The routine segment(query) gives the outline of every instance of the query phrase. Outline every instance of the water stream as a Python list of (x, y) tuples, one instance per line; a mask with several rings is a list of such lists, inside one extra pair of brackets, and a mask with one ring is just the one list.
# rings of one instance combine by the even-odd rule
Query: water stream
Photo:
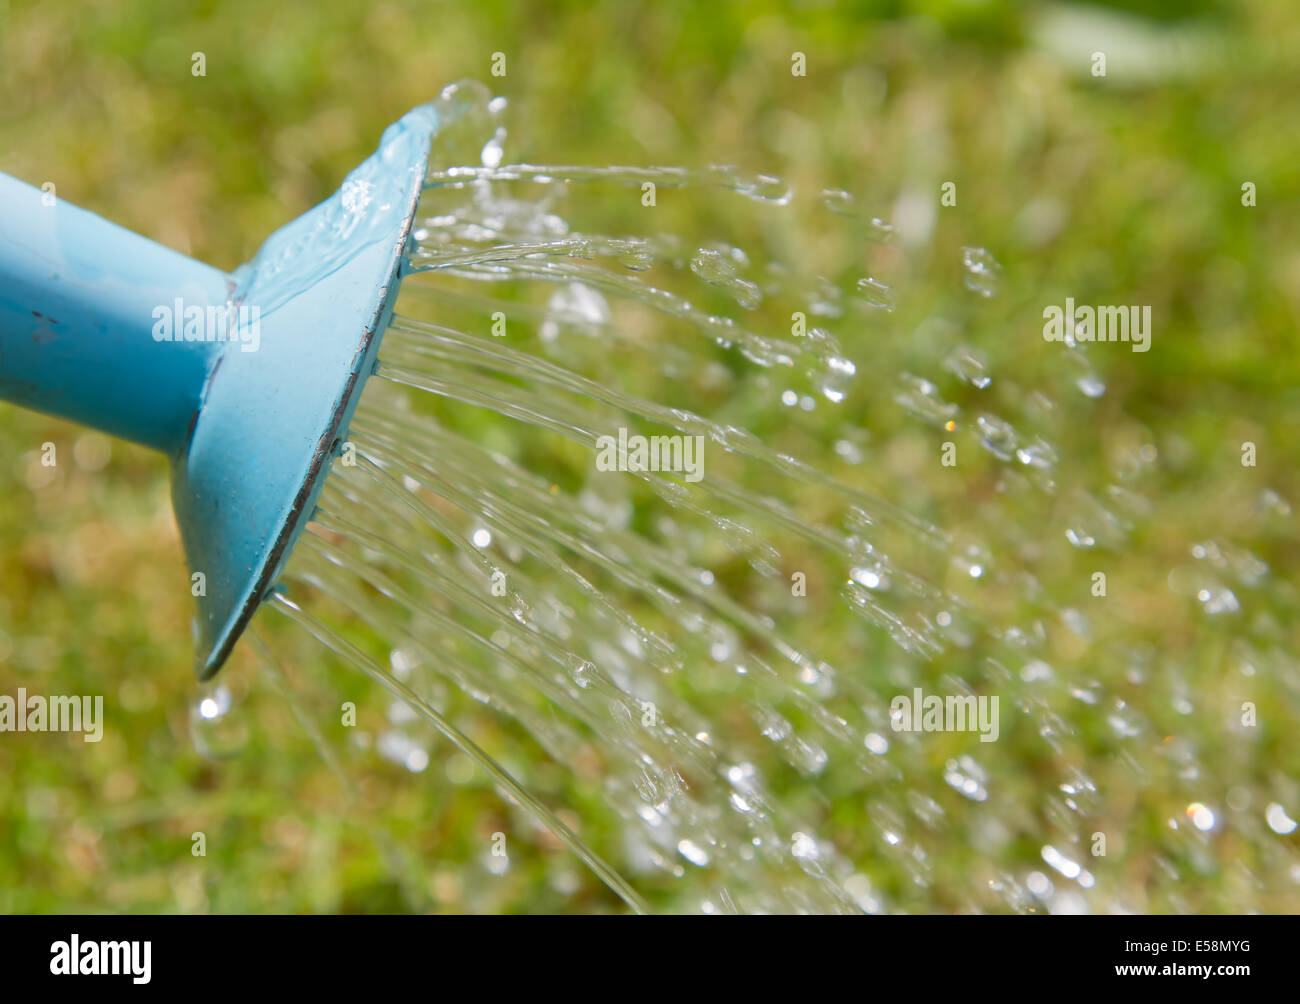
[[(439, 100), (455, 126), (438, 139), (395, 317), (340, 458), (271, 607), (410, 708), (380, 744), (395, 762), (422, 764), (444, 742), (468, 756), (634, 910), (770, 911), (1041, 910), (1060, 912), (1214, 907), (1185, 897), (1184, 875), (1217, 866), (1208, 842), (1231, 821), (1253, 850), (1236, 885), (1263, 904), (1272, 872), (1300, 881), (1277, 779), (1256, 761), (1253, 735), (1235, 724), (1241, 700), (1262, 700), (1256, 666), (1293, 695), (1296, 665), (1270, 644), (1269, 612), (1289, 603), (1248, 544), (1290, 518), (1286, 501), (1262, 493), (1252, 521), (1234, 529), (1197, 528), (1158, 491), (1158, 447), (1116, 404), (1082, 345), (1055, 345), (1053, 357), (990, 356), (953, 318), (907, 301), (906, 273), (827, 273), (713, 236), (667, 232), (645, 192), (692, 194), (706, 223), (719, 199), (749, 208), (778, 234), (810, 212), (788, 184), (732, 169), (546, 167), (505, 162), (504, 103), (476, 85), (458, 85)], [(597, 847), (532, 790), (533, 767), (498, 763), (439, 709), (449, 687), (516, 726), (560, 770), (584, 763), (586, 782), (622, 826)], [(930, 694), (999, 697), (998, 735), (900, 731), (892, 701), (919, 688)], [(603, 471), (596, 458), (624, 435), (699, 437), (701, 470), (640, 470), (627, 448)], [(834, 189), (813, 199), (865, 248), (894, 249), (895, 229)], [(958, 266), (969, 313), (1002, 297), (1003, 269), (986, 249), (970, 246)], [(1134, 818), (1158, 832), (1152, 892), (1137, 894), (1121, 848)], [(1130, 555), (1143, 548), (1168, 556), (1169, 580), (1144, 580)], [(1142, 606), (1179, 604), (1180, 638), (1163, 637)], [(387, 659), (365, 650), (344, 626), (351, 617), (385, 639)], [(1220, 740), (1182, 739), (1178, 722), (1210, 716)], [(917, 321), (912, 346), (882, 322), (910, 310)], [(1102, 412), (1112, 434), (1100, 445), (1086, 434)], [(1130, 599), (1095, 594), (1097, 570)], [(832, 471), (816, 451), (834, 442)]]

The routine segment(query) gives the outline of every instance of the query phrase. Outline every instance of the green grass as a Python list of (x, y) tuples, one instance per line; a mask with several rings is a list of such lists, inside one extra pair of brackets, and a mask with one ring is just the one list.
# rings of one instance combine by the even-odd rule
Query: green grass
[[(1297, 840), (1260, 830), (1263, 803), (1300, 813), (1298, 542), (1294, 516), (1259, 514), (1266, 488), (1300, 505), (1300, 88), (1293, 67), (1300, 12), (1287, 2), (1141, 4), (1155, 38), (1188, 37), (1183, 66), (1157, 72), (1112, 56), (1107, 77), (1087, 72), (1095, 43), (1083, 34), (1051, 44), (1047, 12), (1028, 2), (529, 6), (507, 4), (125, 3), (70, 6), (0, 1), (0, 169), (204, 261), (229, 269), (252, 255), (263, 236), (331, 194), (387, 124), (449, 82), (474, 77), (510, 98), (517, 124), (507, 156), (541, 163), (737, 165), (786, 177), (804, 194), (831, 187), (850, 189), (868, 215), (891, 217), (907, 193), (935, 201), (942, 181), (956, 181), (958, 205), (937, 210), (932, 238), (919, 250), (869, 245), (851, 227), (813, 209), (796, 214), (665, 200), (655, 226), (670, 232), (730, 233), (758, 257), (785, 259), (845, 282), (872, 273), (905, 292), (890, 318), (837, 331), (870, 394), (800, 420), (753, 389), (709, 399), (707, 390), (640, 377), (639, 394), (712, 412), (819, 466), (870, 485), (946, 528), (998, 541), (1011, 551), (1033, 536), (1042, 500), (1000, 488), (1000, 469), (964, 427), (954, 434), (968, 462), (959, 479), (934, 456), (947, 435), (908, 418), (869, 376), (906, 370), (939, 381), (941, 351), (963, 342), (1020, 387), (996, 383), (1005, 408), (1027, 409), (1026, 389), (1043, 386), (1073, 403), (1043, 422), (1062, 457), (1061, 480), (1094, 489), (1113, 480), (1118, 459), (1153, 442), (1160, 460), (1140, 485), (1158, 508), (1127, 544), (1104, 555), (1119, 600), (1095, 616), (1095, 644), (1054, 640), (1053, 662), (1072, 677), (1101, 679), (1170, 739), (1155, 736), (1145, 765), (1157, 775), (1135, 782), (1122, 761), (1122, 746), (1081, 702), (1066, 748), (1054, 757), (1026, 730), (1012, 730), (993, 759), (997, 787), (1016, 805), (1053, 789), (1065, 764), (1084, 763), (1106, 793), (1088, 823), (1122, 836), (1100, 870), (1149, 909), (1296, 910)], [(481, 776), (436, 746), (425, 774), (403, 776), (367, 749), (350, 749), (337, 702), (355, 700), (361, 730), (379, 732), (385, 705), (354, 674), (311, 658), (270, 617), (261, 629), (282, 640), (306, 719), (344, 752), (337, 774), (245, 646), (225, 673), (241, 704), (231, 757), (212, 761), (191, 742), (190, 596), (161, 458), (118, 441), (100, 469), (103, 441), (79, 428), (0, 404), (0, 692), (104, 693), (110, 717), (104, 738), (0, 735), (0, 911), (607, 911), (620, 903)], [(904, 793), (836, 762), (815, 785), (777, 773), (783, 796), (822, 819), (891, 903), (919, 911), (972, 908), (964, 882), (1042, 867), (1039, 835), (1055, 824), (1020, 819), (996, 863), (963, 830), (922, 834), (936, 873), (931, 887), (912, 888), (902, 862), (883, 855), (875, 826)], [(1044, 305), (1063, 301), (1152, 304), (1157, 328), (1151, 353), (1093, 350), (1108, 391), (1094, 406), (1074, 395), (1059, 356), (1038, 337)], [(1244, 614), (1227, 622), (1204, 617), (1166, 582), (1193, 542), (1225, 538), (1269, 563), (1261, 589), (1242, 591)], [(600, 796), (599, 762), (527, 769), (594, 843), (618, 854), (618, 823)], [(1095, 558), (1066, 546), (1055, 526), (1032, 564), (1051, 597), (1071, 596)], [(528, 737), (447, 696), (472, 738), (508, 763), (541, 761)], [(978, 300), (962, 288), (960, 247), (993, 249), (1004, 269), (999, 296)], [(1230, 819), (1210, 840), (1171, 837), (1167, 822), (1200, 790)], [(1129, 653), (1146, 651), (1161, 694), (1185, 685), (1199, 711), (1188, 719), (1126, 681)], [(816, 606), (804, 627), (832, 647), (853, 647), (862, 627), (839, 603)], [(964, 825), (966, 804), (936, 779), (956, 748), (936, 747), (919, 788)], [(869, 470), (846, 468), (832, 450), (841, 422), (863, 430)], [(497, 878), (481, 866), (493, 832), (512, 833), (511, 871)], [(1223, 724), (1239, 700), (1256, 700), (1261, 724), (1248, 740)], [(1046, 615), (1023, 591), (994, 599), (1009, 623)], [(617, 233), (643, 218), (636, 202), (605, 207), (595, 226)], [(942, 388), (966, 412), (983, 406), (977, 391), (948, 379)], [(670, 883), (647, 882), (656, 905), (685, 908)], [(501, 438), (503, 426), (466, 417), (463, 431)], [(1258, 467), (1239, 465), (1240, 443), (1258, 444)], [(808, 77), (791, 77), (794, 50), (808, 54)], [(802, 500), (810, 518), (830, 508), (815, 492)], [(507, 76), (489, 77), (492, 53), (507, 54)], [(1250, 796), (1234, 817), (1224, 803), (1235, 789)], [(191, 855), (191, 834), (207, 834), (207, 857)], [(52, 473), (39, 464), (46, 441), (58, 449)], [(1258, 206), (1241, 205), (1241, 183), (1253, 181)], [(207, 76), (191, 75), (191, 53), (206, 54)]]

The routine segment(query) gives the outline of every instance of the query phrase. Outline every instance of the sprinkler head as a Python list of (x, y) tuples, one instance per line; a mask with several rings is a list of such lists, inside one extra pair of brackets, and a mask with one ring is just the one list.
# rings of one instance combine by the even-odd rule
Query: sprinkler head
[(314, 507), (333, 458), (339, 451), (393, 309), (438, 117), (433, 105), (414, 109), (387, 129), (376, 152), (350, 173), (336, 194), (271, 235), (251, 261), (227, 275), (0, 173), (0, 399), (76, 421), (168, 453), (172, 463), (172, 500), (199, 606), (194, 625), (198, 677), (207, 680), (219, 670), (262, 600), (268, 595)]

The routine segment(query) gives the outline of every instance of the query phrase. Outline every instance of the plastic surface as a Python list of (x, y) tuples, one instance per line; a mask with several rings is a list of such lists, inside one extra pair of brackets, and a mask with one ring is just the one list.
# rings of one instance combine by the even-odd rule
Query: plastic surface
[[(391, 314), (437, 118), (432, 106), (420, 106), (387, 129), (377, 152), (353, 171), (335, 195), (270, 236), (253, 260), (229, 276), (67, 204), (41, 205), (42, 192), (0, 175), (0, 397), (163, 450), (173, 458), (173, 502), (191, 572), (205, 577), (195, 624), (198, 675), (205, 680), (219, 669), (280, 571), (310, 513), (348, 426)], [(195, 340), (163, 340), (179, 331)]]
[(176, 455), (183, 446), (199, 405), (204, 383), (222, 348), (216, 341), (164, 342), (152, 338), (159, 307), (174, 312), (177, 298), (207, 314), (210, 308), (224, 313), (234, 278), (0, 173), (0, 398), (97, 428), (117, 436)]

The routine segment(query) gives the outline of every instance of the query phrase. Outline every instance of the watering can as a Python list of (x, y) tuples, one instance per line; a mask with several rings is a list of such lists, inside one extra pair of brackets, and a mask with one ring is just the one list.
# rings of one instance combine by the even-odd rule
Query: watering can
[(258, 606), (269, 593), (309, 517), (341, 445), (393, 309), (439, 113), (425, 104), (388, 127), (376, 152), (350, 173), (337, 193), (269, 237), (252, 260), (230, 274), (186, 256), (0, 173), (0, 398), (164, 452), (171, 460), (173, 506), (198, 599), (195, 631), (197, 676), (207, 680), (219, 670)]

